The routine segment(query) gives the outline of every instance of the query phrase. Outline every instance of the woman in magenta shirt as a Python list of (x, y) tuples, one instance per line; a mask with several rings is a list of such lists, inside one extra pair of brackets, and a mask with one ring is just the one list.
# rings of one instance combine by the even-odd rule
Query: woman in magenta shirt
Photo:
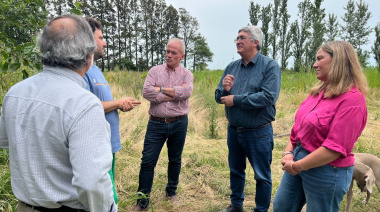
[(303, 206), (307, 203), (307, 212), (319, 211), (330, 212), (339, 211), (339, 206), (351, 183), (354, 163), (354, 156), (352, 152), (355, 143), (365, 127), (367, 118), (367, 110), (365, 96), (368, 90), (367, 83), (355, 51), (351, 44), (343, 41), (332, 41), (324, 44), (318, 49), (315, 62), (313, 66), (316, 70), (316, 74), (320, 82), (312, 88), (309, 96), (300, 106), (295, 117), (295, 123), (292, 129), (290, 139), (283, 155), (282, 164), (285, 172), (273, 202), (273, 212), (301, 211)]

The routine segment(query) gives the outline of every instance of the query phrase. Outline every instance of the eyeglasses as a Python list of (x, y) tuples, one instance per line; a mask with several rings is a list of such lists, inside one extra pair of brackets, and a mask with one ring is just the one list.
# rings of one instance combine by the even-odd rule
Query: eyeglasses
[(241, 37), (236, 37), (238, 38), (234, 39), (235, 44), (236, 43), (240, 40), (242, 41), (248, 38), (244, 36), (239, 36)]

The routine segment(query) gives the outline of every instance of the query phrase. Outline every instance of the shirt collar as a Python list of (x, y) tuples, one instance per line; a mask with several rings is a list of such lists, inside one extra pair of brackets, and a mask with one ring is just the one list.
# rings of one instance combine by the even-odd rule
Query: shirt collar
[[(175, 69), (174, 67), (173, 72), (177, 72), (175, 71), (179, 69), (181, 65), (179, 64)], [(167, 64), (165, 62), (165, 67), (168, 72), (169, 70)]]
[[(250, 63), (256, 64), (258, 60), (261, 55), (259, 51), (258, 51), (254, 57), (247, 65)], [(244, 65), (244, 62), (242, 58), (240, 59), (241, 65), (245, 66)]]
[(76, 72), (70, 69), (63, 67), (57, 67), (49, 66), (45, 65), (43, 71), (43, 72), (47, 73), (51, 73), (64, 76), (71, 79), (72, 80), (76, 83), (80, 85), (81, 87), (86, 88), (86, 84), (83, 78)]

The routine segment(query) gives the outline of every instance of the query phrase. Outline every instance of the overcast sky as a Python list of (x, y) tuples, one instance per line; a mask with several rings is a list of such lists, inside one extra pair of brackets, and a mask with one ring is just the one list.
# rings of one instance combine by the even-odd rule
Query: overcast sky
[[(167, 5), (172, 5), (177, 9), (181, 7), (186, 9), (190, 14), (198, 20), (199, 24), (199, 32), (205, 37), (210, 48), (214, 55), (212, 63), (209, 63), (208, 68), (212, 70), (217, 69), (223, 69), (233, 60), (239, 59), (241, 57), (236, 52), (236, 47), (233, 41), (236, 37), (240, 28), (249, 24), (250, 24), (248, 12), (251, 0), (166, 0)], [(324, 0), (321, 7), (326, 9), (326, 14), (333, 13), (338, 16), (338, 22), (342, 24), (343, 22), (341, 18), (345, 12), (344, 8), (347, 4), (348, 0)], [(369, 6), (372, 16), (367, 24), (373, 28), (380, 20), (380, 0), (364, 0)], [(288, 0), (288, 11), (291, 16), (290, 23), (294, 21), (297, 17), (298, 9), (297, 5), (301, 0)], [(259, 4), (262, 6), (266, 6), (271, 2), (273, 5), (273, 0), (255, 0), (254, 2)], [(364, 47), (369, 51), (375, 40), (373, 31), (370, 36), (370, 44)], [(375, 64), (372, 53), (369, 62), (373, 65)], [(261, 21), (257, 24), (261, 27)], [(355, 2), (359, 2), (359, 0), (355, 0)]]

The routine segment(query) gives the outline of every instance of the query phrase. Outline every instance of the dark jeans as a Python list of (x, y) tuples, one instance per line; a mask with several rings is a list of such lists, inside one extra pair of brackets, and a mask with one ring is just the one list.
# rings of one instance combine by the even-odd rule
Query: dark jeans
[[(168, 168), (168, 182), (166, 188), (166, 192), (167, 196), (175, 196), (179, 180), (179, 176), (181, 168), (181, 159), (187, 131), (188, 121), (188, 117), (186, 116), (179, 120), (169, 123), (162, 122), (153, 120), (149, 120), (145, 137), (141, 166), (139, 176), (139, 184), (138, 191), (148, 195), (150, 194), (152, 187), (154, 175), (154, 169), (156, 165), (163, 146), (166, 143), (168, 150), (168, 157), (169, 161)], [(149, 198), (137, 200), (137, 203), (143, 208), (147, 208), (149, 204)]]
[(241, 131), (229, 126), (228, 131), (227, 140), (229, 152), (228, 158), (230, 170), (231, 204), (236, 207), (241, 208), (243, 205), (244, 197), (245, 179), (246, 159), (248, 159), (254, 171), (254, 177), (256, 181), (256, 196), (255, 198), (256, 206), (253, 211), (267, 211), (270, 205), (272, 185), (271, 174), (271, 168), (273, 144), (273, 129), (271, 124), (270, 126), (263, 127), (253, 131)]

